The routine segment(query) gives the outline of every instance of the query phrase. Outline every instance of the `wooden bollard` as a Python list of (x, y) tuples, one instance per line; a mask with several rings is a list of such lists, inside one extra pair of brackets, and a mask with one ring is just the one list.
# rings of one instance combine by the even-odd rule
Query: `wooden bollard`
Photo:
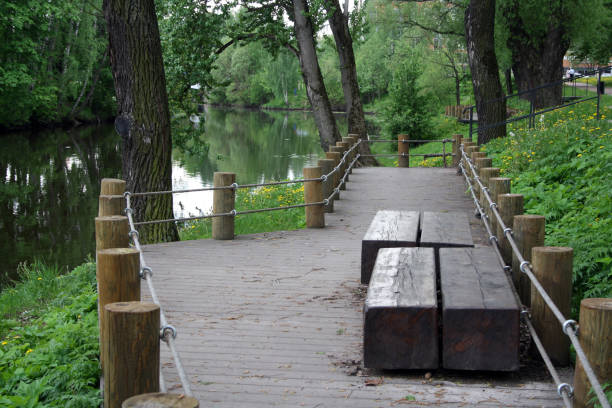
[[(495, 177), (490, 177), (489, 180), (489, 192), (492, 199), (496, 204), (499, 212), (499, 196), (501, 195), (510, 193), (511, 185), (511, 178)], [(489, 217), (491, 228), (492, 233), (496, 235), (498, 221), (489, 205), (486, 209)]]
[[(338, 182), (337, 187), (338, 185), (340, 190), (344, 190), (347, 188), (346, 187), (341, 181), (344, 176), (347, 166), (346, 159), (345, 162), (340, 166), (339, 173)], [(330, 151), (333, 152), (339, 153), (339, 162), (341, 161), (344, 155), (344, 147), (340, 146), (330, 146)]]
[[(473, 152), (478, 151), (479, 151), (480, 147), (474, 144), (474, 145), (469, 146), (465, 149), (466, 153), (466, 155), (471, 161), (472, 154)], [(469, 175), (473, 178), (475, 177), (475, 174), (472, 173), (468, 164), (466, 163), (465, 165)]]
[[(532, 248), (539, 246), (544, 246), (545, 234), (545, 217), (538, 215), (516, 215), (513, 220), (513, 231), (514, 239), (521, 254), (527, 262), (531, 262)], [(512, 274), (515, 285), (522, 302), (526, 306), (530, 307), (531, 295), (531, 285), (530, 280), (527, 275), (520, 271), (520, 263), (516, 255), (513, 253), (512, 268)]]
[(453, 134), (452, 137), (453, 140), (452, 145), (452, 161), (453, 167), (458, 167), (460, 156), (459, 145), (460, 147), (463, 136), (460, 134)]
[(124, 180), (104, 178), (101, 182), (101, 190), (99, 198), (99, 207), (98, 216), (122, 215), (123, 211), (126, 207), (126, 202), (123, 196), (126, 184)]
[[(489, 179), (494, 177), (498, 177), (500, 173), (500, 169), (492, 167), (482, 168), (478, 169), (480, 179), (484, 187), (489, 187)], [(478, 191), (478, 196), (479, 202), (487, 214), (487, 209), (489, 205), (484, 194), (480, 191)]]
[(186, 396), (183, 394), (157, 393), (151, 393), (134, 396), (129, 398), (122, 403), (122, 408), (199, 408), (199, 403), (195, 398)]
[[(467, 154), (467, 149), (470, 147), (475, 145), (475, 143), (470, 141), (467, 139), (463, 138), (462, 141), (463, 148), (463, 152)], [(462, 156), (461, 155), (460, 160), (462, 162), (467, 174), (471, 177), (469, 170), (469, 167)], [(459, 154), (461, 154), (461, 151), (459, 151)]]
[(104, 338), (106, 343), (101, 351), (105, 363), (103, 367), (104, 383), (104, 408), (119, 408), (124, 400), (133, 396), (148, 393), (159, 392), (160, 348), (160, 310), (158, 305), (152, 303), (136, 302), (120, 302), (107, 304), (104, 308), (105, 317)]
[[(338, 152), (331, 151), (325, 153), (327, 159), (335, 160), (334, 161), (334, 169), (339, 163), (341, 158), (341, 154)], [(341, 174), (341, 168), (334, 173), (333, 178), (333, 189), (335, 189), (338, 185), (339, 181), (341, 177), (340, 172)], [(334, 200), (336, 200), (340, 199), (340, 194), (339, 192), (335, 195)]]
[[(503, 194), (498, 196), (499, 201), (498, 204), (498, 210), (503, 221), (507, 228), (512, 228), (514, 216), (523, 214), (523, 209), (524, 197), (520, 194)], [(506, 265), (512, 265), (512, 249), (507, 238), (504, 234), (503, 228), (498, 223), (496, 234), (500, 244), (502, 256)]]
[[(322, 228), (325, 226), (324, 213), (324, 206), (322, 205), (314, 205), (305, 207), (306, 225), (309, 228)], [(323, 201), (322, 183), (319, 179), (318, 181), (310, 181), (304, 183), (304, 200), (305, 204), (309, 204)], [(307, 167), (303, 169), (303, 174), (305, 179), (321, 178), (322, 171), (320, 167)]]
[[(532, 247), (532, 270), (537, 279), (564, 316), (569, 316), (571, 307), (572, 275), (573, 249), (566, 247)], [(551, 360), (555, 365), (566, 366), (570, 364), (569, 351), (570, 342), (568, 337), (563, 332), (561, 325), (532, 284), (531, 291), (531, 320), (541, 341)]]
[[(481, 158), (486, 158), (487, 156), (486, 152), (477, 151), (473, 151), (475, 152), (472, 152), (471, 157), (473, 163), (476, 164), (476, 161)], [(490, 167), (492, 166), (488, 166), (486, 167)]]
[(410, 146), (409, 142), (410, 138), (408, 134), (398, 134), (398, 167), (405, 168), (410, 167), (410, 160), (409, 156), (410, 152)]
[[(479, 171), (479, 169), (488, 167), (492, 167), (492, 159), (483, 157), (474, 160), (474, 163), (476, 171)], [(477, 183), (473, 183), (474, 191), (475, 194), (478, 199), (480, 196), (480, 187)], [(477, 153), (479, 154), (482, 152), (477, 152), (472, 154), (473, 155)]]
[[(343, 137), (341, 141), (348, 143), (348, 147), (349, 149), (353, 147), (357, 140), (357, 139), (358, 138), (352, 137), (350, 133), (347, 137)], [(356, 150), (352, 150), (350, 154), (349, 155), (349, 166), (356, 156)], [(352, 175), (352, 168), (349, 168), (348, 173)]]
[(126, 216), (113, 215), (115, 216), (110, 216), (96, 217), (95, 220), (96, 250), (99, 250), (111, 248), (125, 248), (129, 247), (129, 224)]
[[(232, 240), (234, 237), (234, 231), (235, 217), (232, 215), (225, 215), (227, 216), (214, 217), (212, 221), (212, 238), (218, 240)], [(235, 209), (235, 189), (222, 189), (213, 191), (213, 214), (229, 213)], [(235, 183), (236, 177), (235, 173), (223, 172), (215, 172), (213, 176), (213, 181), (214, 187), (219, 187), (230, 186)]]
[[(322, 182), (322, 192), (323, 198), (327, 198), (333, 193), (334, 174), (326, 180)], [(322, 171), (322, 174), (327, 174), (332, 171), (335, 165), (335, 161), (331, 159), (318, 159), (318, 167), (320, 167)], [(330, 199), (328, 203), (324, 208), (325, 212), (333, 213), (334, 209), (334, 199)]]
[[(345, 159), (344, 170), (346, 174), (345, 182), (349, 182), (348, 168), (350, 164), (351, 160), (350, 155), (346, 153), (349, 149), (350, 145), (348, 142), (337, 142), (336, 145), (343, 148), (342, 154)], [(346, 184), (344, 184), (342, 190), (346, 189)]]
[[(580, 343), (597, 377), (601, 384), (609, 382), (612, 377), (612, 298), (589, 298), (581, 300), (579, 317), (580, 329)], [(593, 407), (587, 402), (594, 396), (589, 394), (591, 385), (584, 371), (582, 361), (577, 357), (574, 376), (574, 408)]]
[[(97, 258), (96, 277), (98, 289), (98, 304), (100, 335), (100, 349), (101, 351), (105, 344), (104, 336), (105, 332), (104, 327), (106, 314), (102, 313), (106, 304), (118, 302), (139, 301), (141, 296), (140, 287), (140, 254), (138, 250), (130, 248), (110, 248), (96, 251)], [(101, 365), (104, 366), (105, 362), (102, 358), (105, 356), (101, 353)]]

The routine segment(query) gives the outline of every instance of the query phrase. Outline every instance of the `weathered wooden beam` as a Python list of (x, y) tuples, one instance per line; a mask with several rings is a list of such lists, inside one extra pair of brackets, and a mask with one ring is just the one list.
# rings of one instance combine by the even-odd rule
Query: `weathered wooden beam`
[(519, 369), (519, 309), (504, 271), (500, 268), (494, 252), (489, 246), (477, 248), (440, 248), (440, 279), (442, 302), (442, 355), (443, 367), (448, 369), (473, 370), (511, 371)]
[[(218, 240), (230, 240), (234, 239), (235, 217), (232, 215), (227, 215), (212, 218), (212, 238)], [(221, 214), (228, 213), (235, 209), (235, 189), (221, 189), (213, 191), (213, 214)], [(225, 187), (230, 186), (235, 183), (236, 177), (235, 173), (223, 172), (215, 172), (213, 176), (213, 181), (214, 187)]]
[(398, 167), (410, 167), (410, 160), (409, 156), (410, 152), (410, 143), (408, 142), (410, 139), (409, 135), (405, 134), (399, 134), (398, 137)]
[(364, 309), (364, 366), (368, 368), (389, 369), (436, 369), (439, 363), (438, 342), (438, 319), (436, 289), (436, 279), (433, 248), (382, 248), (379, 252), (369, 286)]
[(368, 284), (375, 262), (379, 248), (407, 247), (416, 247), (417, 243), (420, 217), (419, 212), (413, 211), (402, 211), (382, 210), (377, 212), (368, 229), (362, 241), (361, 264), (361, 283)]

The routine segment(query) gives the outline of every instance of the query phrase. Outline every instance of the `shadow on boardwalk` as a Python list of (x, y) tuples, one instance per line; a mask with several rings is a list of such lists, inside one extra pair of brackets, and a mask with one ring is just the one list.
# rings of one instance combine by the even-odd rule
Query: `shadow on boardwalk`
[[(470, 406), (556, 407), (562, 405), (552, 383), (542, 370), (524, 369), (516, 374), (464, 373), (434, 372), (431, 381), (424, 380), (425, 372), (364, 372), (361, 367), (363, 297), (366, 287), (359, 284), (361, 239), (376, 211), (382, 209), (460, 211), (469, 213), (475, 244), (486, 245), (486, 236), (478, 220), (473, 217), (473, 206), (455, 169), (428, 169), (367, 168), (354, 170), (347, 188), (335, 204), (335, 214), (326, 214), (326, 228), (238, 236), (234, 241), (201, 240), (146, 246), (145, 256), (154, 271), (160, 297), (170, 323), (178, 328), (177, 345), (196, 396), (203, 407), (257, 407), (262, 406), (309, 407)], [(162, 356), (163, 370), (170, 389), (180, 393), (179, 381), (168, 355)]]

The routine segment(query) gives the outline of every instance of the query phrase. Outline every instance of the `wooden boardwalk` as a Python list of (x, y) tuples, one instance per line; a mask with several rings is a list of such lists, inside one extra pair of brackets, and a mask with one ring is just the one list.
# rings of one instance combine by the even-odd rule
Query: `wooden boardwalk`
[[(347, 188), (335, 204), (335, 213), (326, 215), (326, 228), (238, 236), (234, 241), (202, 240), (145, 246), (145, 256), (154, 273), (156, 287), (168, 319), (178, 330), (177, 345), (194, 391), (202, 407), (365, 407), (422, 406), (559, 407), (561, 403), (547, 374), (526, 370), (513, 374), (433, 372), (432, 380), (425, 380), (423, 371), (395, 372), (362, 370), (362, 312), (365, 287), (359, 283), (361, 240), (376, 211), (382, 209), (447, 211), (463, 211), (469, 214), (476, 245), (486, 245), (486, 238), (461, 179), (453, 169), (395, 168), (354, 169)], [(163, 373), (170, 390), (181, 393), (177, 375), (166, 347), (162, 346)]]

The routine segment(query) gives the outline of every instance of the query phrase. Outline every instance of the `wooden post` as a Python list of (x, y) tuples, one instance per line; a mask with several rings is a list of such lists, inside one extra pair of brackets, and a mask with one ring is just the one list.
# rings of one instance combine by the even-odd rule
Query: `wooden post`
[[(102, 313), (106, 304), (118, 302), (139, 301), (141, 296), (140, 289), (140, 254), (138, 250), (130, 248), (111, 248), (97, 251), (97, 262), (96, 275), (98, 290), (98, 309), (100, 332), (100, 351), (104, 347), (105, 341), (104, 337), (105, 332), (104, 328), (106, 314)], [(105, 355), (101, 354), (101, 364), (103, 367), (105, 363), (102, 359)]]
[[(566, 247), (532, 247), (532, 270), (537, 279), (564, 316), (569, 316), (571, 311), (572, 273), (573, 249)], [(545, 349), (554, 365), (569, 366), (569, 350), (570, 342), (568, 337), (563, 332), (561, 325), (532, 284), (531, 289), (531, 310), (532, 322)]]
[[(514, 216), (523, 214), (523, 204), (524, 200), (523, 195), (517, 194), (502, 194), (498, 196), (499, 201), (498, 204), (498, 208), (501, 217), (507, 227), (512, 229)], [(507, 239), (504, 234), (503, 230), (499, 224), (497, 224), (497, 229), (496, 234), (500, 243), (502, 256), (506, 265), (512, 265), (512, 249)], [(516, 281), (514, 285), (518, 285)]]
[[(351, 147), (360, 140), (360, 138), (359, 134), (349, 133), (347, 137), (352, 139), (351, 146)], [(358, 153), (358, 149), (354, 149), (352, 153), (352, 160), (354, 160)], [(350, 169), (349, 174), (352, 174), (352, 167), (351, 170)]]
[[(212, 238), (218, 240), (232, 240), (234, 237), (234, 224), (235, 218), (232, 214), (220, 217), (214, 217), (212, 220)], [(235, 189), (222, 189), (213, 191), (213, 214), (228, 213), (235, 209)], [(213, 176), (213, 183), (214, 187), (230, 186), (235, 183), (236, 177), (235, 173), (223, 172), (215, 172)]]
[[(513, 231), (514, 239), (521, 254), (526, 261), (531, 262), (532, 248), (539, 246), (544, 246), (545, 234), (545, 217), (538, 215), (516, 215), (513, 221)], [(513, 253), (512, 268), (512, 275), (519, 295), (523, 304), (528, 307), (530, 306), (531, 296), (531, 284), (527, 275), (520, 271), (520, 263), (516, 255)]]
[[(489, 179), (494, 177), (498, 177), (500, 173), (500, 168), (487, 167), (478, 169), (480, 179), (484, 187), (489, 187)], [(485, 211), (488, 214), (486, 211), (488, 207), (489, 205), (486, 199), (484, 194), (478, 190), (478, 196), (479, 202), (481, 206)]]
[(452, 135), (453, 140), (452, 145), (452, 161), (453, 167), (458, 167), (459, 163), (460, 155), (460, 151), (459, 147), (461, 143), (463, 136), (460, 134), (456, 134)]
[[(463, 151), (467, 154), (468, 153), (467, 150), (468, 148), (475, 145), (475, 143), (470, 141), (466, 138), (462, 138)], [(464, 167), (468, 175), (470, 176), (469, 168), (467, 164), (468, 163), (463, 162)], [(463, 157), (460, 157), (461, 160), (463, 160)], [(460, 150), (459, 153), (461, 154)]]
[(182, 394), (158, 393), (151, 393), (134, 396), (129, 398), (122, 403), (122, 408), (199, 408), (199, 403), (195, 398), (186, 396)]
[[(598, 379), (602, 385), (612, 379), (612, 298), (590, 298), (581, 300), (579, 317), (580, 329), (580, 343)], [(588, 402), (593, 395), (588, 395), (591, 385), (584, 371), (582, 361), (577, 357), (574, 378), (574, 408), (593, 407)]]
[[(481, 147), (477, 146), (475, 144), (470, 146), (469, 146), (465, 149), (466, 153), (466, 156), (471, 159), (473, 151), (474, 152), (478, 152), (480, 148)], [(470, 169), (469, 165), (466, 162), (466, 168), (470, 177), (474, 178), (476, 174), (473, 174)]]
[[(473, 163), (476, 164), (476, 161), (480, 158), (486, 158), (487, 156), (486, 152), (477, 151), (473, 151), (475, 152), (472, 152), (471, 157)], [(486, 167), (490, 167), (492, 166), (488, 166)]]
[[(348, 143), (348, 147), (349, 149), (356, 143), (357, 139), (349, 134), (349, 136), (345, 137), (342, 138), (342, 141)], [(354, 159), (356, 155), (356, 150), (353, 150), (349, 155), (349, 165)], [(349, 169), (349, 174), (352, 174), (352, 169), (353, 168)]]
[[(334, 174), (326, 180), (322, 182), (322, 192), (323, 198), (328, 198), (332, 194), (333, 190)], [(333, 170), (335, 161), (331, 159), (318, 159), (318, 167), (320, 167), (322, 171), (322, 174), (327, 174)], [(324, 208), (325, 212), (333, 213), (334, 209), (334, 200), (330, 199), (328, 203)]]
[(478, 169), (488, 167), (492, 167), (492, 160), (491, 158), (481, 157), (475, 159), (475, 165), (476, 169)]
[[(344, 176), (346, 169), (347, 165), (346, 160), (340, 167), (338, 181), (338, 185), (336, 185), (340, 187), (340, 190), (345, 190), (346, 188), (345, 184), (339, 185), (341, 184), (341, 180)], [(330, 146), (330, 151), (334, 152), (339, 153), (339, 163), (342, 159), (344, 154), (344, 148), (341, 146)]]
[(106, 343), (101, 351), (105, 363), (103, 367), (104, 385), (104, 408), (119, 408), (124, 400), (132, 396), (159, 391), (160, 347), (160, 313), (159, 306), (153, 303), (135, 302), (108, 303), (104, 308), (105, 317), (104, 338)]
[[(506, 194), (510, 193), (511, 185), (511, 178), (495, 177), (490, 177), (489, 180), (489, 192), (492, 199), (497, 205), (499, 213), (499, 195)], [(491, 209), (489, 205), (487, 205), (486, 209), (489, 216), (492, 234), (496, 234), (498, 222)]]
[[(326, 158), (329, 159), (334, 160), (334, 168), (338, 165), (340, 161), (341, 155), (339, 152), (335, 152), (331, 151), (324, 154), (326, 154)], [(340, 178), (341, 168), (334, 173), (333, 178), (333, 189), (335, 189), (338, 185)], [(340, 198), (340, 193), (338, 192), (335, 196), (334, 200), (339, 200)]]
[(113, 179), (104, 178), (101, 183), (101, 192), (99, 198), (99, 209), (98, 216), (122, 215), (126, 205), (125, 199), (123, 195), (125, 191), (125, 180)]
[(103, 178), (101, 181), (101, 188), (100, 195), (122, 195), (125, 191), (126, 182), (124, 180), (111, 178)]
[(447, 167), (446, 158), (446, 143), (445, 139), (442, 143), (443, 155), (443, 167), (445, 168)]
[(95, 219), (96, 249), (99, 250), (111, 248), (125, 248), (129, 247), (129, 224), (126, 216), (114, 215), (116, 216), (110, 216), (96, 217)]
[[(306, 225), (309, 228), (322, 228), (325, 226), (324, 213), (324, 206), (322, 205), (316, 205), (305, 207)], [(307, 204), (323, 201), (322, 184), (320, 180), (318, 181), (304, 182), (304, 202)], [(303, 169), (304, 179), (317, 178), (321, 177), (322, 172), (320, 167), (307, 167)]]
[(410, 160), (409, 156), (410, 152), (410, 147), (409, 143), (410, 137), (406, 134), (399, 134), (398, 137), (398, 167), (406, 168), (410, 166)]
[[(349, 150), (350, 144), (346, 142), (337, 142), (336, 145), (343, 148), (342, 153), (345, 159), (344, 170), (345, 173), (347, 173), (348, 168), (349, 165), (351, 160), (350, 155), (345, 153)], [(345, 179), (345, 183), (349, 181), (349, 177), (348, 174), (347, 174)], [(346, 187), (344, 184), (342, 189), (344, 190)]]

